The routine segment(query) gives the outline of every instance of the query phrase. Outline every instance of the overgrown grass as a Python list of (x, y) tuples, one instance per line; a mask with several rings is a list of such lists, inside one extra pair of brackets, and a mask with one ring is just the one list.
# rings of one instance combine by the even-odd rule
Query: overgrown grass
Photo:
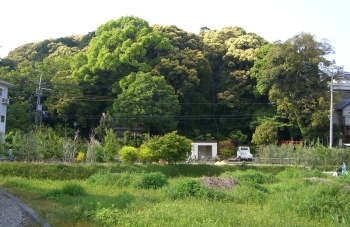
[[(216, 177), (222, 179), (236, 179), (237, 183), (232, 188), (224, 189), (213, 188), (203, 184), (201, 180), (204, 175), (182, 174), (163, 174), (178, 167), (172, 165), (156, 166), (152, 169), (164, 171), (144, 171), (150, 167), (135, 166), (123, 167), (119, 166), (104, 168), (92, 166), (87, 168), (96, 168), (96, 172), (82, 179), (63, 179), (58, 180), (20, 177), (0, 175), (0, 186), (16, 196), (22, 200), (35, 210), (53, 226), (311, 226), (349, 226), (350, 200), (350, 176), (335, 177), (327, 176), (318, 171), (308, 171), (304, 169), (288, 167), (278, 171), (274, 168), (266, 168), (262, 170), (249, 168), (243, 169), (230, 169), (226, 167), (216, 170)], [(204, 170), (195, 169), (200, 173), (205, 172), (212, 167), (202, 166)], [(70, 165), (61, 168), (77, 168)], [(117, 168), (124, 168), (124, 172)], [(138, 171), (129, 171), (133, 168)], [(37, 168), (36, 163), (33, 168)], [(64, 170), (68, 172), (73, 170)]]

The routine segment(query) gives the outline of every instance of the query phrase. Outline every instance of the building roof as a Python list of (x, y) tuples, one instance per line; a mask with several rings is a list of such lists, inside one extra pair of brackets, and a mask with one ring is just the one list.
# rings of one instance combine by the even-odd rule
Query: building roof
[(346, 100), (344, 100), (338, 103), (337, 106), (337, 110), (341, 110), (348, 106), (349, 104), (350, 106), (350, 100), (348, 99)]

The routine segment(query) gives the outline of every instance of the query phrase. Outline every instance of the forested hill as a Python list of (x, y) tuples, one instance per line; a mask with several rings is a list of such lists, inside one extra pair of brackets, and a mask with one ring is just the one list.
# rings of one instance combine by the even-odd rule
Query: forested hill
[[(75, 121), (84, 136), (88, 135), (92, 128), (98, 127), (103, 113), (109, 113), (118, 124), (128, 128), (138, 125), (148, 132), (154, 135), (176, 130), (181, 134), (194, 139), (229, 139), (238, 144), (247, 143), (266, 144), (277, 139), (310, 139), (327, 137), (329, 124), (328, 118), (330, 102), (327, 81), (327, 69), (334, 66), (326, 58), (333, 50), (331, 45), (325, 41), (317, 41), (313, 35), (306, 33), (298, 34), (285, 41), (269, 43), (257, 34), (247, 32), (242, 28), (233, 26), (215, 30), (205, 27), (200, 28), (199, 34), (189, 33), (174, 25), (151, 25), (140, 17), (126, 16), (102, 24), (95, 31), (85, 35), (43, 40), (42, 42), (25, 44), (12, 51), (0, 64), (0, 78), (16, 85), (10, 91), (10, 103), (8, 109), (7, 132), (18, 130), (30, 131), (36, 119), (35, 112), (39, 92), (43, 111), (38, 119), (43, 123), (59, 129), (65, 126), (72, 128)], [(42, 74), (41, 89), (37, 83)]]

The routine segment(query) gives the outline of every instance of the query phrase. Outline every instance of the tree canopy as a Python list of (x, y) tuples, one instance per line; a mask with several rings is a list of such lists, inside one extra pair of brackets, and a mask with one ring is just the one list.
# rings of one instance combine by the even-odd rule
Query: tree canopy
[[(180, 134), (190, 138), (209, 138), (219, 140), (231, 140), (237, 145), (253, 142), (260, 143), (258, 137), (264, 138), (267, 129), (274, 131), (269, 142), (275, 139), (312, 139), (317, 137), (326, 138), (328, 131), (327, 117), (330, 103), (328, 88), (329, 69), (336, 65), (327, 58), (334, 50), (327, 40), (318, 40), (312, 34), (304, 33), (298, 34), (287, 40), (270, 43), (255, 33), (247, 32), (241, 27), (229, 26), (215, 31), (203, 26), (197, 34), (185, 31), (175, 25), (150, 25), (146, 20), (133, 16), (124, 16), (100, 25), (96, 30), (82, 36), (61, 37), (22, 45), (9, 53), (8, 57), (0, 61), (0, 78), (16, 85), (9, 91), (10, 102), (7, 126), (8, 130), (30, 130), (34, 120), (38, 94), (38, 78), (42, 75), (42, 87), (41, 100), (43, 109), (48, 114), (42, 123), (58, 128), (71, 127), (76, 121), (84, 137), (88, 137), (92, 128), (97, 128), (99, 137), (104, 138), (107, 129), (113, 128), (112, 124), (118, 123), (130, 129), (138, 125), (151, 135), (164, 134), (176, 130)], [(108, 118), (100, 120), (102, 113), (109, 113)]]
[(173, 88), (167, 84), (163, 76), (152, 76), (151, 73), (146, 73), (140, 72), (138, 73), (133, 73), (124, 78), (120, 82), (120, 86), (122, 89), (122, 93), (118, 96), (113, 105), (114, 114), (118, 122), (120, 122), (132, 129), (133, 126), (142, 125), (145, 131), (154, 133), (156, 132), (162, 134), (169, 131), (176, 130), (177, 122), (175, 118), (179, 113), (180, 108), (178, 100)]

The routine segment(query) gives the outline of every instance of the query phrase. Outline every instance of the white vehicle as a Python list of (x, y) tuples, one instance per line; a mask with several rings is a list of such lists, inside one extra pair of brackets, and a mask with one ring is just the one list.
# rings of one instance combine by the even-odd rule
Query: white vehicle
[(250, 147), (246, 146), (239, 146), (237, 152), (237, 160), (247, 160), (252, 161), (254, 158), (252, 154), (250, 152)]

